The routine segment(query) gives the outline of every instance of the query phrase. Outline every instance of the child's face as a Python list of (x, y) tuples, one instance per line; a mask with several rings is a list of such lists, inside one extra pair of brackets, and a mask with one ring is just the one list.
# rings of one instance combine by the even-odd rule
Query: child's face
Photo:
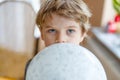
[(44, 39), (45, 45), (45, 46), (49, 46), (49, 45), (57, 43), (71, 43), (79, 45), (79, 43), (83, 40), (82, 31), (79, 23), (73, 20), (63, 17), (60, 16), (55, 14), (52, 14), (52, 19), (48, 19), (47, 23), (43, 24), (41, 31), (42, 37), (43, 41)]

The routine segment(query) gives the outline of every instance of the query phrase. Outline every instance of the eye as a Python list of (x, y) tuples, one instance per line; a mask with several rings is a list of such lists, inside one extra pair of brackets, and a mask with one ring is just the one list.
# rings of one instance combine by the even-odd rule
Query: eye
[(67, 32), (69, 34), (74, 33), (76, 31), (73, 29), (68, 29)]
[(57, 31), (54, 29), (48, 29), (47, 32), (50, 33), (55, 33)]

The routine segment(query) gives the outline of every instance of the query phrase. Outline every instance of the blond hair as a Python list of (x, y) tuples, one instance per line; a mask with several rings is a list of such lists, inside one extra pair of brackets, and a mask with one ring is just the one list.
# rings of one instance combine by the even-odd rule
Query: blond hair
[(38, 13), (36, 20), (36, 24), (42, 28), (42, 26), (46, 21), (49, 17), (50, 18), (53, 13), (54, 13), (61, 16), (71, 19), (73, 19), (81, 24), (84, 29), (84, 31), (88, 31), (89, 27), (90, 27), (89, 24), (89, 19), (91, 16), (91, 14), (86, 4), (81, 0), (47, 0), (41, 4), (41, 7)]

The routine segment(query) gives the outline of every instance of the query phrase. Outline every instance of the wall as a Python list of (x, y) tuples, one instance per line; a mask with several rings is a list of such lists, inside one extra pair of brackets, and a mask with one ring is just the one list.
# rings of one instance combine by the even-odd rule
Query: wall
[(100, 26), (101, 24), (102, 14), (103, 8), (104, 0), (83, 0), (86, 2), (92, 13), (92, 16), (90, 20), (92, 26)]
[(112, 0), (105, 0), (104, 5), (103, 13), (102, 18), (101, 25), (104, 26), (106, 25), (108, 21), (113, 20), (114, 17), (116, 13), (114, 9), (112, 4)]

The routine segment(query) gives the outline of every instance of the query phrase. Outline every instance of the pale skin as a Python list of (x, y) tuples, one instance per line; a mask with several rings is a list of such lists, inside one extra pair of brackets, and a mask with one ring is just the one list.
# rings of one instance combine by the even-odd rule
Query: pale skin
[(44, 42), (46, 47), (53, 44), (58, 43), (72, 43), (77, 45), (81, 44), (79, 43), (82, 42), (82, 41), (84, 37), (84, 36), (81, 29), (80, 24), (74, 20), (63, 17), (56, 14), (52, 14), (52, 19), (48, 19), (47, 23), (45, 23), (42, 27), (41, 32), (41, 36)]

